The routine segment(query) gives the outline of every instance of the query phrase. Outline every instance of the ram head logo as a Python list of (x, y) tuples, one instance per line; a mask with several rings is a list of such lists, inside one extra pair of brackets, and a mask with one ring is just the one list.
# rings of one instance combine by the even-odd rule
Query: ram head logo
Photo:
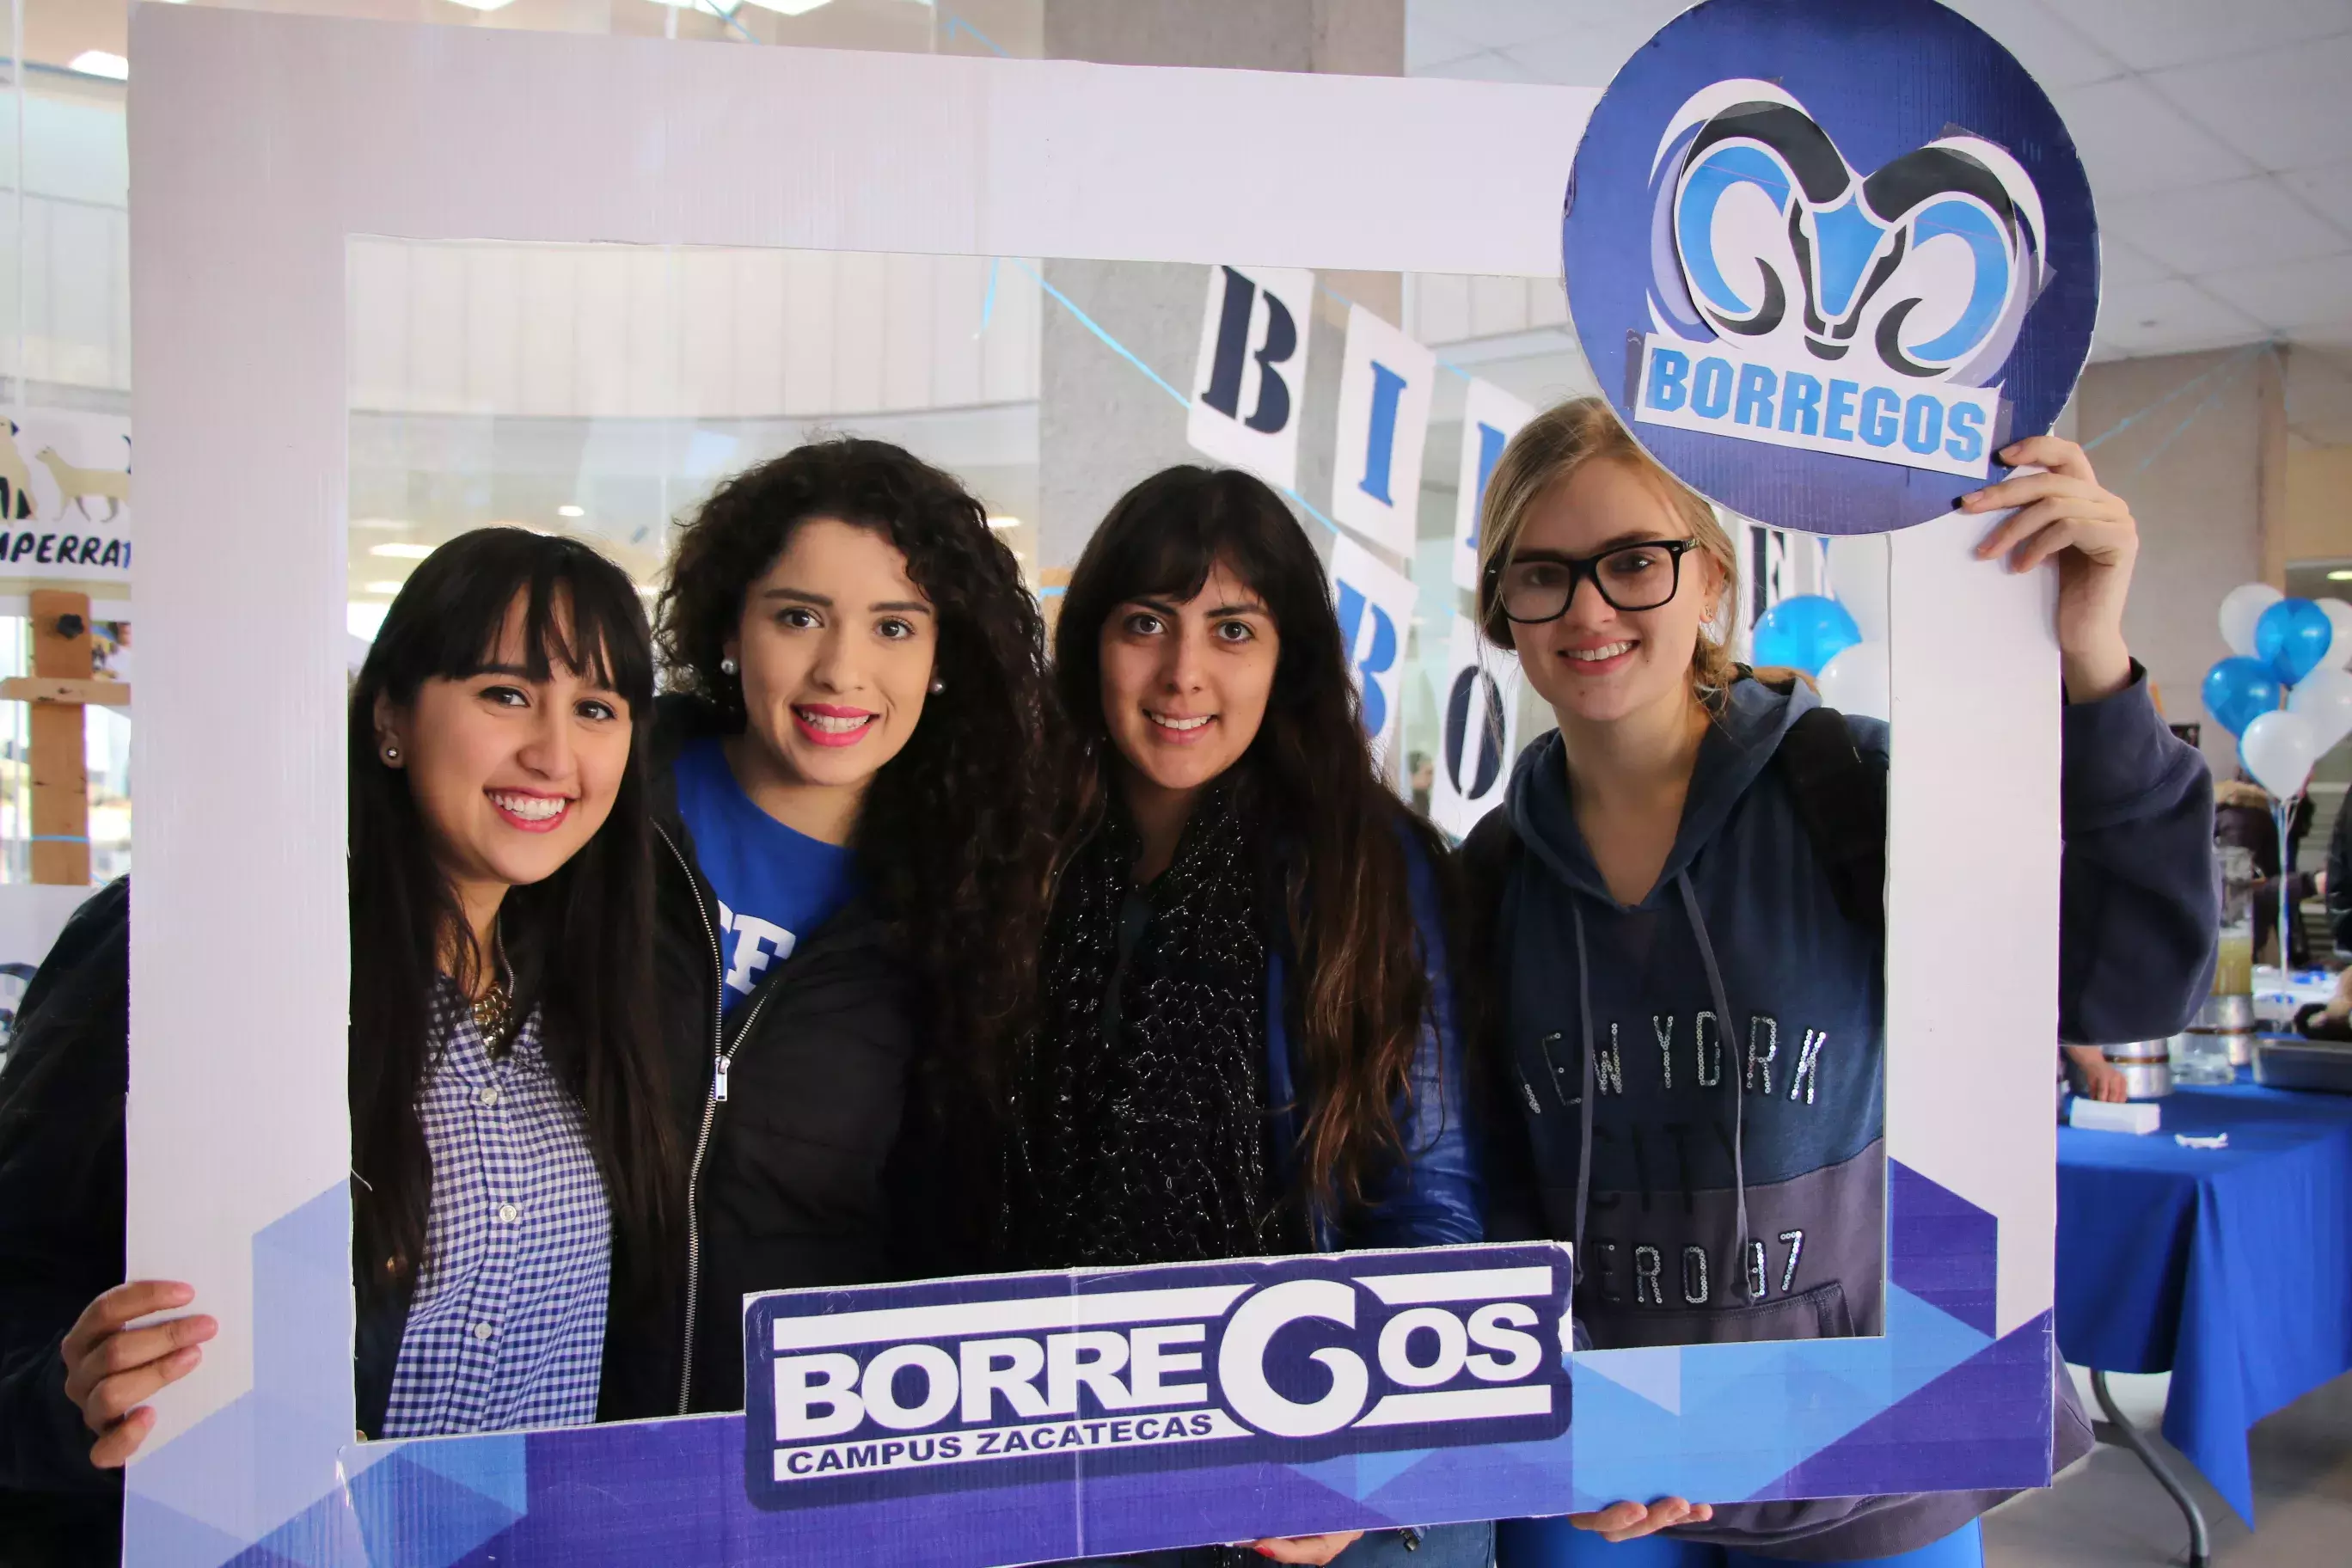
[(2049, 279), (2041, 201), (2025, 172), (2003, 148), (1978, 137), (1953, 134), (1899, 156), (1866, 176), (1858, 174), (1801, 104), (1772, 82), (1732, 79), (1701, 89), (1679, 110), (1662, 138), (1653, 164), (1652, 303), (1659, 329), (1687, 339), (1718, 338), (1758, 357), (1793, 365), (1841, 362), (1864, 372), (1874, 363), (1897, 378), (1982, 386), (2007, 360), (2026, 310)]

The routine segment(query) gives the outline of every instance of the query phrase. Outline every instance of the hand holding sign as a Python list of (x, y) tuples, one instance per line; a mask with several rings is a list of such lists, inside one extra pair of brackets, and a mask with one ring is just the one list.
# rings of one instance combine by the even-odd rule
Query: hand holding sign
[(2131, 661), (2121, 622), (2138, 544), (2136, 521), (2123, 499), (2100, 485), (2083, 447), (2061, 437), (2042, 435), (2016, 442), (2001, 452), (2002, 460), (2025, 472), (1963, 497), (1958, 510), (1978, 514), (2014, 508), (1977, 549), (1979, 560), (2007, 555), (2011, 571), (2024, 572), (2055, 558), (2060, 577), (2056, 625), (2066, 695), (2074, 702), (2095, 700), (2120, 690), (2130, 682)]
[(2000, 429), (2026, 435), (2049, 429), (2086, 359), (2098, 304), (2099, 257), (2087, 179), (2049, 97), (2000, 45), (1948, 9), (1922, 0), (1885, 0), (1823, 48), (1773, 0), (1714, 0), (1686, 9), (1622, 68), (1593, 113), (1577, 155), (1563, 228), (1563, 261), (1578, 338), (1601, 387), (1654, 458), (1709, 499), (1764, 525), (1842, 534), (1888, 531), (1948, 511), (1957, 475), (1987, 479)]
[(1272, 1561), (1287, 1563), (1326, 1565), (1361, 1537), (1362, 1531), (1347, 1531), (1309, 1536), (1267, 1539), (1250, 1543), (1253, 1550)]
[(1595, 1531), (1612, 1543), (1639, 1539), (1681, 1524), (1707, 1522), (1712, 1517), (1712, 1505), (1692, 1502), (1677, 1497), (1665, 1497), (1645, 1505), (1629, 1500), (1621, 1501), (1601, 1510), (1568, 1515), (1570, 1523), (1582, 1530)]

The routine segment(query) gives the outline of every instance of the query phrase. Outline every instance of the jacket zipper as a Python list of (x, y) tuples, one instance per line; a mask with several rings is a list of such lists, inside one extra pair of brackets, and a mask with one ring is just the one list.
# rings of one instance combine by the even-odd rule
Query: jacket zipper
[(725, 975), (724, 957), (693, 869), (670, 837), (657, 823), (655, 829), (686, 874), (714, 962), (713, 1082), (708, 1095), (689, 1172), (687, 1209), (688, 1258), (686, 1281), (681, 1372), (677, 1415), (688, 1415), (699, 1291), (699, 1234), (697, 1205), (699, 1176), (713, 1130), (718, 1106), (728, 1099), (728, 1074), (734, 1049), (739, 1048), (765, 998), (764, 989), (737, 1033), (734, 1048), (726, 1045), (723, 1017)]

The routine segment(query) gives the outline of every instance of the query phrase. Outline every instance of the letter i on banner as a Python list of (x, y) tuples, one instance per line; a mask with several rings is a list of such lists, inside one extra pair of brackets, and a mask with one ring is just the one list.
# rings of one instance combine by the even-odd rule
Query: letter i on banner
[(1296, 489), (1300, 402), (1306, 384), (1314, 275), (1304, 269), (1212, 268), (1187, 428), (1187, 443), (1214, 462), (1247, 469), (1285, 490)]
[(1352, 676), (1358, 689), (1363, 722), (1377, 761), (1384, 764), (1401, 720), (1402, 674), (1417, 587), (1412, 581), (1348, 537), (1335, 538), (1330, 565), (1336, 613)]
[(1457, 839), (1466, 837), (1477, 821), (1502, 800), (1517, 749), (1517, 686), (1519, 668), (1515, 654), (1483, 645), (1471, 620), (1456, 614), (1450, 632), (1447, 681), (1443, 695), (1441, 749), (1432, 789), (1431, 816), (1442, 829)]
[(1508, 440), (1535, 416), (1533, 407), (1484, 380), (1472, 380), (1465, 398), (1458, 480), (1453, 574), (1454, 586), (1475, 593), (1477, 586), (1478, 523), (1487, 482)]
[(1413, 552), (1423, 462), (1436, 364), (1432, 353), (1362, 306), (1351, 306), (1340, 382), (1331, 506), (1332, 517), (1384, 549), (1407, 557)]

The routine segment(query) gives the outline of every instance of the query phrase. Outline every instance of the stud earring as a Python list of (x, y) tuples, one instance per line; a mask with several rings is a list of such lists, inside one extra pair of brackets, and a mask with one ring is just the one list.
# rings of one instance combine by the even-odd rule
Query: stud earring
[(739, 672), (739, 664), (733, 658), (722, 658), (718, 666), (721, 674), (728, 677), (735, 677)]
[(946, 684), (943, 679), (935, 678), (929, 682), (928, 689), (930, 695), (939, 695), (944, 691)]
[(396, 745), (387, 744), (383, 748), (382, 756), (386, 764), (398, 764), (402, 755), (401, 750)]

